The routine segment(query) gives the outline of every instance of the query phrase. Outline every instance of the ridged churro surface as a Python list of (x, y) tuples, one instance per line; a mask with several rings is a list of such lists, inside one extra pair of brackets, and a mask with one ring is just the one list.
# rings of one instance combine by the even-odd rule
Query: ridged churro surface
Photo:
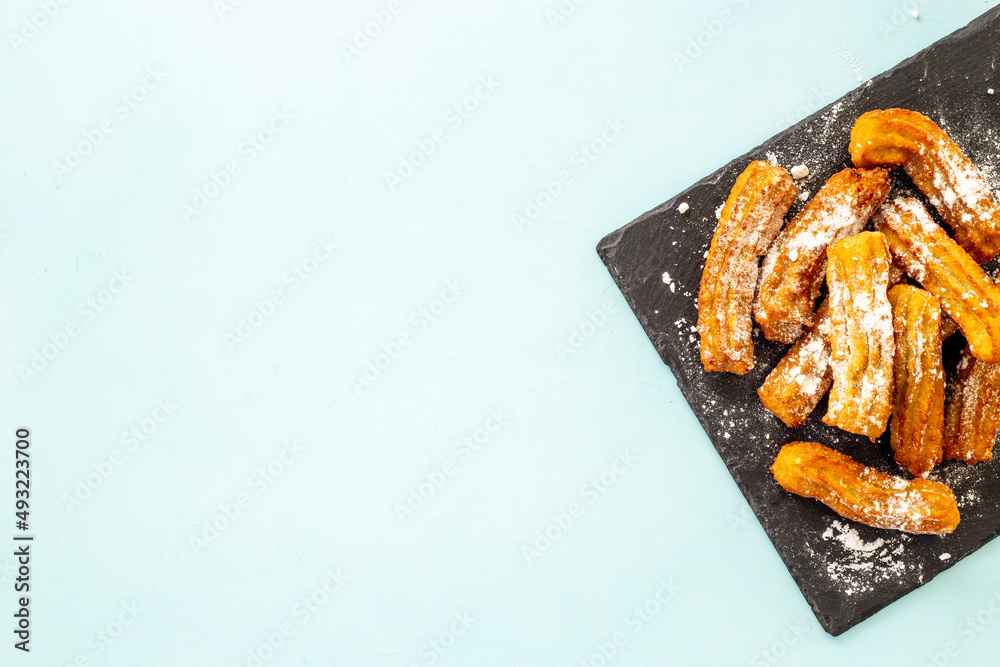
[(847, 431), (875, 439), (884, 432), (892, 410), (894, 339), (892, 325), (892, 312), (887, 295), (890, 276), (891, 256), (884, 237), (878, 232), (863, 232), (837, 242), (828, 251), (828, 268), (827, 279), (829, 290), (831, 359), (833, 378), (827, 414), (823, 418), (824, 422)]
[(957, 459), (972, 464), (992, 460), (992, 452), (1000, 425), (1000, 364), (990, 364), (977, 360), (966, 350), (963, 354), (958, 371), (950, 387), (950, 395), (946, 414), (944, 438), (944, 456), (948, 459)]
[(706, 371), (726, 371), (741, 375), (750, 371), (754, 365), (754, 350), (752, 338), (752, 304), (757, 282), (760, 257), (770, 245), (780, 230), (786, 213), (797, 195), (797, 189), (786, 170), (762, 161), (754, 161), (739, 176), (724, 206), (714, 234), (700, 283), (697, 327), (700, 337), (700, 353)]
[(893, 325), (895, 341), (894, 374), (894, 404), (890, 430), (891, 436), (890, 442), (897, 463), (915, 477), (926, 477), (943, 458), (942, 445), (944, 418), (945, 377), (942, 363), (941, 308), (937, 298), (924, 290), (910, 285), (898, 285), (889, 291), (889, 300), (893, 309)]
[(814, 309), (826, 271), (826, 251), (829, 246), (841, 239), (859, 232), (886, 198), (890, 188), (889, 173), (886, 169), (849, 169), (834, 174), (799, 213), (787, 224), (767, 253), (762, 265), (760, 286), (754, 308), (755, 318), (767, 339), (791, 344), (802, 334), (804, 328), (815, 323)]
[(924, 115), (904, 109), (873, 110), (860, 116), (852, 128), (850, 148), (853, 162), (858, 167), (903, 167), (916, 185), (925, 194), (954, 233), (956, 241), (979, 263), (987, 262), (1000, 252), (1000, 208), (988, 185), (976, 167), (938, 125)]
[(884, 235), (895, 259), (911, 277), (939, 299), (945, 312), (955, 321), (967, 339), (973, 355), (978, 359), (992, 363), (1000, 362), (1000, 290), (971, 257), (934, 222), (922, 204), (914, 198), (897, 198), (882, 205), (876, 217), (876, 226)]

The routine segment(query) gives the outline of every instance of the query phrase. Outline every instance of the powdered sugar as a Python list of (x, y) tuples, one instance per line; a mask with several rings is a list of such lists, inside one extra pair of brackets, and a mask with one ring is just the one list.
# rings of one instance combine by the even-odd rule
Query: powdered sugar
[(885, 538), (880, 537), (867, 543), (855, 528), (839, 520), (834, 520), (821, 536), (824, 541), (832, 540), (841, 545), (826, 560), (807, 544), (806, 548), (818, 560), (831, 580), (838, 584), (845, 594), (850, 595), (875, 590), (883, 582), (897, 582), (908, 572), (915, 571), (922, 580), (922, 566), (903, 561), (906, 550), (904, 544), (911, 539), (909, 535), (900, 534)]
[[(882, 548), (885, 543), (883, 539), (879, 538), (870, 543), (864, 542), (856, 530), (835, 520), (827, 530), (823, 533), (823, 539), (835, 539), (841, 543), (844, 547), (856, 553), (869, 553)], [(840, 531), (835, 536), (834, 529)]]
[[(937, 145), (937, 155), (939, 156), (941, 169), (934, 172), (934, 187), (940, 191), (945, 206), (949, 209), (955, 207), (959, 200), (968, 208), (977, 210), (981, 219), (989, 221), (988, 209), (981, 206), (981, 201), (992, 196), (985, 181), (972, 163), (963, 155), (958, 147), (949, 140), (941, 139)], [(936, 207), (941, 208), (941, 202), (932, 200)]]

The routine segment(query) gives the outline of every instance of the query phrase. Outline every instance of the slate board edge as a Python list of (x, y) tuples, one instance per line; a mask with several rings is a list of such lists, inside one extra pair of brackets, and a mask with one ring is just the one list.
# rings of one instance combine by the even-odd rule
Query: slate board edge
[[(662, 360), (671, 370), (680, 391), (690, 405), (693, 397), (687, 380), (683, 374), (675, 372), (675, 366), (681, 365), (672, 350), (664, 345), (662, 353), (656, 344), (655, 333), (639, 315), (639, 309), (629, 289), (625, 287), (613, 261), (618, 244), (629, 228), (674, 208), (687, 192), (705, 184), (716, 184), (723, 173), (733, 165), (749, 162), (752, 157), (760, 155), (765, 146), (822, 116), (837, 104), (859, 98), (869, 86), (892, 76), (899, 70), (953, 42), (964, 39), (967, 33), (979, 31), (985, 26), (1000, 19), (1000, 5), (987, 11), (964, 26), (943, 37), (917, 53), (845, 94), (841, 97), (712, 172), (665, 202), (602, 238), (595, 249)], [(833, 636), (838, 636), (869, 618), (895, 601), (879, 602), (846, 623), (834, 623), (819, 610), (814, 600), (803, 595), (823, 629)], [(742, 495), (756, 515), (760, 508), (748, 493), (739, 473), (727, 467)], [(784, 550), (765, 532), (791, 577), (802, 592), (803, 583), (788, 563)], [(711, 430), (705, 416), (693, 411), (711, 441)], [(939, 572), (904, 593), (899, 599), (933, 580)], [(973, 551), (978, 550), (998, 536), (994, 535), (982, 540)]]

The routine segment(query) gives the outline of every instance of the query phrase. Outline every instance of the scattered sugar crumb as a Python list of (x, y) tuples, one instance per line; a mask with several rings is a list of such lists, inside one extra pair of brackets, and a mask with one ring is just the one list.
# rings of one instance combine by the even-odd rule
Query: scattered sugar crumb
[(774, 166), (778, 166), (778, 159), (775, 153), (771, 152), (767, 152), (766, 155), (768, 162)]
[(798, 196), (798, 200), (802, 201), (806, 201), (809, 197), (810, 195), (810, 191), (805, 189), (801, 190)]
[(682, 214), (686, 213), (690, 208), (688, 204), (686, 202), (682, 202), (678, 207), (678, 212)]
[(919, 11), (916, 9), (915, 9), (911, 11), (911, 14), (913, 17), (915, 19), (919, 17)]
[(944, 553), (939, 556), (940, 560), (945, 561), (950, 560), (951, 558), (951, 554), (949, 553)]
[(793, 167), (790, 172), (792, 177), (797, 180), (808, 177), (810, 173), (810, 171), (807, 166), (803, 164), (800, 164)]
[(839, 521), (834, 521), (823, 535), (824, 539), (829, 539), (833, 537), (833, 529), (836, 528), (840, 531), (836, 538), (844, 547), (854, 552), (860, 552), (867, 553), (881, 549), (885, 543), (883, 539), (879, 538), (870, 543), (864, 542), (859, 533), (855, 529), (840, 523)]
[(717, 220), (721, 219), (722, 212), (725, 204), (724, 203), (719, 205), (719, 206), (715, 211), (715, 216)]
[(993, 95), (995, 91), (994, 90), (993, 88), (989, 88), (987, 91), (988, 94)]
[(837, 53), (846, 63), (860, 84), (868, 80), (870, 80), (866, 73), (864, 66), (860, 59), (852, 52), (846, 50)]
[(871, 542), (865, 542), (858, 531), (848, 524), (835, 519), (820, 536), (823, 541), (835, 540), (844, 550), (838, 555), (821, 556), (807, 544), (806, 549), (815, 557), (821, 560), (830, 579), (838, 584), (844, 594), (849, 595), (859, 594), (875, 590), (879, 587), (879, 582), (898, 581), (900, 577), (911, 572), (915, 575), (922, 576), (918, 565), (908, 564), (899, 558), (905, 551), (902, 543), (893, 548), (894, 540), (907, 541), (908, 536), (880, 537)]

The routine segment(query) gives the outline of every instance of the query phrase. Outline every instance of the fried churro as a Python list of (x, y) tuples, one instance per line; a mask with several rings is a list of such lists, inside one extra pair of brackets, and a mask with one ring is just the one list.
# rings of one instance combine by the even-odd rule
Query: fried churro
[(754, 308), (755, 318), (767, 339), (784, 343), (793, 343), (803, 332), (803, 328), (816, 323), (814, 310), (826, 270), (826, 252), (828, 247), (843, 238), (859, 232), (886, 198), (890, 188), (888, 169), (845, 169), (833, 175), (802, 210), (787, 224), (765, 256), (761, 271), (761, 280)]
[(767, 377), (757, 392), (762, 404), (787, 426), (794, 427), (803, 424), (829, 389), (833, 380), (830, 347), (828, 340), (829, 324), (829, 311), (828, 302), (824, 301), (817, 311), (817, 321), (803, 333)]
[[(832, 382), (831, 355), (829, 340), (830, 321), (828, 300), (824, 300), (816, 310), (816, 320), (791, 347), (767, 377), (757, 392), (763, 405), (789, 427), (798, 426), (805, 422), (829, 389)], [(904, 279), (905, 273), (894, 263), (889, 271), (889, 286), (892, 287)]]
[(898, 285), (889, 291), (888, 297), (893, 309), (893, 325), (895, 341), (894, 375), (895, 389), (890, 442), (897, 463), (915, 477), (925, 477), (942, 459), (945, 381), (942, 363), (941, 308), (937, 298), (922, 289), (908, 285)]
[(957, 324), (967, 339), (972, 353), (977, 359), (991, 363), (1000, 362), (1000, 290), (973, 259), (933, 221), (921, 202), (912, 198), (898, 198), (884, 204), (876, 216), (876, 226), (884, 235), (896, 261), (902, 265), (909, 275), (939, 299), (945, 311)]
[(915, 534), (945, 534), (953, 532), (961, 520), (956, 499), (952, 491), (941, 483), (923, 479), (908, 480), (886, 474), (857, 462), (844, 454), (817, 443), (807, 442), (790, 442), (781, 449), (771, 469), (776, 480), (785, 490), (798, 495), (819, 500), (845, 518), (878, 528), (893, 529)]
[(797, 195), (797, 189), (786, 170), (762, 161), (753, 161), (738, 178), (724, 206), (713, 237), (701, 280), (698, 302), (698, 324), (701, 357), (706, 371), (726, 371), (741, 375), (750, 371), (754, 365), (751, 310), (757, 281), (759, 257), (764, 253), (780, 230), (786, 213)]
[(858, 118), (852, 129), (850, 145), (852, 159), (856, 167), (903, 167), (916, 185), (928, 198), (951, 229), (959, 245), (979, 263), (987, 262), (1000, 252), (1000, 208), (988, 185), (976, 167), (938, 125), (922, 114), (902, 109), (872, 110)]
[(829, 248), (827, 281), (829, 289), (831, 358), (833, 381), (827, 414), (823, 418), (824, 422), (847, 431), (875, 439), (884, 432), (892, 410), (893, 367), (894, 347), (891, 307), (887, 297), (891, 260), (889, 249), (882, 234), (875, 232), (863, 232), (842, 240)]
[(1000, 364), (990, 364), (977, 360), (965, 349), (956, 376), (951, 384), (949, 400), (945, 421), (944, 444), (944, 456), (948, 459), (956, 459), (972, 464), (992, 460), (992, 452), (1000, 425)]

